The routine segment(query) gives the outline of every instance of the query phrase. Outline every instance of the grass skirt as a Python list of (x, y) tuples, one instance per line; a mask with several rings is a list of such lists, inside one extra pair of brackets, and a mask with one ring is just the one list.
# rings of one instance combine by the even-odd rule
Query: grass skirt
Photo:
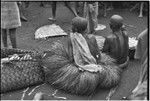
[[(16, 60), (12, 60), (8, 62), (4, 63), (1, 63), (1, 89), (0, 93), (4, 93), (10, 91), (16, 90), (30, 86), (42, 83), (44, 79), (44, 72), (40, 65), (40, 61), (39, 60), (40, 56), (39, 54), (35, 52), (27, 51), (16, 49), (10, 49), (4, 48), (6, 49), (1, 49), (1, 60), (3, 56), (3, 58), (12, 57), (9, 55), (18, 54), (20, 57), (20, 59)], [(28, 54), (32, 57), (32, 59), (28, 59), (24, 56)]]
[(69, 93), (77, 95), (85, 95), (87, 96), (93, 94), (97, 91), (97, 88), (110, 88), (117, 85), (119, 83), (120, 77), (120, 73), (121, 71), (118, 66), (114, 63), (114, 59), (105, 54), (102, 55), (102, 62), (98, 64), (104, 69), (101, 72), (93, 73), (86, 71), (79, 70), (79, 68), (75, 65), (73, 61), (68, 58), (67, 52), (63, 45), (58, 42), (57, 41), (54, 47), (46, 54), (51, 54), (51, 56), (46, 57), (43, 61), (43, 63), (45, 66), (47, 70), (46, 77), (46, 81), (51, 85), (57, 89), (62, 90)]

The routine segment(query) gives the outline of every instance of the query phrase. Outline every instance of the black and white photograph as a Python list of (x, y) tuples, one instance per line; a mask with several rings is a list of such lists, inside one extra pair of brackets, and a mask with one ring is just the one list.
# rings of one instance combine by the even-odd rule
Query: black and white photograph
[(34, 100), (38, 101), (43, 100), (98, 100), (109, 101), (113, 100), (148, 101), (150, 96), (149, 95), (149, 53), (149, 10), (150, 4), (149, 0), (134, 1), (118, 0), (116, 1), (112, 0), (82, 0), (78, 1), (64, 0), (61, 1), (53, 0), (1, 0), (1, 91), (0, 89), (1, 96), (1, 100)]

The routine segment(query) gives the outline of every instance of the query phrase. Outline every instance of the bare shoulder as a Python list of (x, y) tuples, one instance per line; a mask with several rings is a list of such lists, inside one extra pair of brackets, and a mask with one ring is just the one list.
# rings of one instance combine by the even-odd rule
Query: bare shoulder
[(112, 34), (108, 36), (107, 35), (106, 40), (112, 40), (118, 38), (113, 34)]
[(90, 41), (95, 42), (96, 40), (95, 36), (91, 34), (92, 35), (89, 35), (87, 36)]

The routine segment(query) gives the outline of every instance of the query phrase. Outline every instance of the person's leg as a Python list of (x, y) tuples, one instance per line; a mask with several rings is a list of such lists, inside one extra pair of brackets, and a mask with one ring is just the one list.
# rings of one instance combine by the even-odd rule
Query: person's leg
[(81, 5), (80, 6), (79, 2), (75, 2), (75, 9), (78, 15), (80, 12), (80, 10), (78, 9)]
[(129, 10), (132, 11), (138, 7), (139, 5), (139, 3), (135, 3), (137, 4)]
[(2, 39), (4, 47), (7, 48), (8, 47), (7, 42), (7, 30), (5, 29), (1, 29), (2, 33)]
[(29, 1), (25, 1), (24, 4), (25, 2), (25, 8), (28, 8), (30, 3)]
[(14, 29), (9, 29), (10, 40), (13, 48), (17, 48), (16, 41), (16, 28), (12, 28)]
[(104, 3), (104, 17), (108, 16), (107, 15), (107, 3)]
[(65, 2), (65, 6), (73, 13), (76, 18), (78, 15), (76, 11), (76, 6), (75, 1), (73, 6), (75, 7), (69, 6), (71, 5), (70, 2)]
[(27, 22), (27, 18), (25, 17), (23, 12), (24, 12), (23, 4), (21, 3), (18, 4), (20, 16), (21, 21), (23, 21)]
[(40, 5), (40, 7), (44, 7), (44, 4), (41, 0)]
[(94, 9), (92, 4), (87, 4), (88, 8), (87, 7), (88, 11), (87, 13), (88, 13), (87, 17), (88, 21), (88, 31), (87, 32), (91, 34), (95, 32), (95, 23), (93, 19), (93, 17)]
[(57, 2), (53, 2), (52, 5), (52, 15), (55, 20), (56, 17), (56, 12)]
[(87, 11), (88, 13), (87, 6), (87, 2), (83, 2), (85, 3), (82, 5), (84, 5), (83, 10), (83, 17), (86, 18), (88, 14)]
[(48, 20), (56, 21), (56, 11), (57, 3), (58, 2), (54, 1), (52, 3), (52, 18), (48, 18)]
[(138, 17), (143, 17), (143, 11), (144, 3), (143, 1), (140, 5), (140, 13)]

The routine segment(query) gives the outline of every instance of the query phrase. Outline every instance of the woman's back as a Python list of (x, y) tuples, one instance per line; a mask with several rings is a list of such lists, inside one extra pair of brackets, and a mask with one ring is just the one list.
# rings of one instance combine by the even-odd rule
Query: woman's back
[(118, 64), (120, 64), (124, 63), (127, 59), (129, 46), (128, 43), (128, 37), (126, 33), (126, 31), (118, 31), (118, 32), (107, 37), (106, 36), (106, 40), (104, 44), (103, 52), (104, 52), (108, 53), (111, 57), (116, 59)]
[[(90, 51), (92, 55), (97, 61), (100, 60), (100, 51), (99, 51), (95, 37), (92, 35), (84, 35), (84, 37), (88, 45)], [(67, 40), (67, 45), (65, 45), (65, 47), (68, 51), (69, 56), (72, 57), (73, 57), (73, 51), (70, 37), (68, 37)], [(69, 58), (72, 59), (74, 58)]]

